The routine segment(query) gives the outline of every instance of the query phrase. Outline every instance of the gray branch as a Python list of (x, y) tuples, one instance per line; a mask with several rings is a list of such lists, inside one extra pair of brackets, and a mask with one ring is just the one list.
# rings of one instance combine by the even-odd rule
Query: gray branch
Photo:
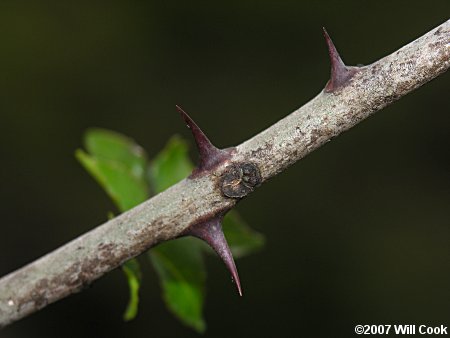
[(230, 162), (252, 162), (259, 168), (263, 182), (279, 173), (342, 132), (352, 127), (372, 114), (446, 71), (450, 65), (450, 19), (433, 30), (390, 55), (368, 66), (361, 67), (347, 84), (331, 92), (323, 91), (306, 104), (266, 130), (238, 146), (232, 157), (208, 174), (192, 179), (186, 179), (129, 211), (105, 223), (24, 267), (0, 279), (0, 328), (43, 308), (49, 304), (81, 290), (92, 282), (111, 270), (118, 267), (127, 260), (138, 255), (159, 243), (176, 237), (189, 226), (234, 206), (237, 200), (223, 196), (220, 187), (220, 179)]

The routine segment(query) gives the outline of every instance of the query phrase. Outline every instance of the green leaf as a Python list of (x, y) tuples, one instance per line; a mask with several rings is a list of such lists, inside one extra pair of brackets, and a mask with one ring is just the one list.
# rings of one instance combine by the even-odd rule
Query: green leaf
[(223, 222), (223, 227), (224, 233), (233, 255), (236, 258), (240, 258), (260, 250), (264, 246), (265, 240), (263, 235), (249, 227), (236, 211), (232, 210), (225, 215)]
[(129, 321), (135, 318), (137, 314), (138, 310), (139, 298), (139, 290), (142, 279), (142, 277), (139, 262), (133, 258), (124, 263), (122, 267), (123, 272), (124, 272), (128, 282), (130, 295), (129, 296), (129, 301), (123, 316), (124, 321)]
[(77, 158), (85, 168), (97, 181), (107, 193), (116, 205), (120, 211), (125, 211), (146, 200), (148, 196), (148, 189), (145, 182), (134, 175), (121, 163), (89, 155), (82, 150), (76, 150), (76, 156)]
[(193, 165), (188, 156), (188, 144), (177, 135), (174, 135), (168, 142), (165, 147), (152, 161), (149, 168), (149, 175), (150, 185), (152, 189), (156, 194), (161, 192), (188, 176), (192, 171)]
[(202, 254), (201, 243), (197, 240), (190, 238), (182, 238), (175, 240), (163, 243), (149, 252), (149, 256), (152, 263), (160, 278), (161, 284), (163, 291), (163, 297), (169, 309), (182, 321), (199, 332), (204, 332), (206, 326), (202, 315), (204, 298), (204, 291), (206, 275)]
[(84, 143), (87, 151), (94, 157), (99, 159), (108, 160), (113, 162), (122, 164), (130, 175), (134, 176), (144, 183), (145, 179), (145, 172), (147, 165), (147, 157), (144, 150), (133, 140), (119, 133), (105, 129), (95, 128), (87, 129), (84, 139)]
[[(107, 193), (114, 202), (120, 211), (123, 212), (139, 204), (148, 198), (148, 185), (146, 181), (145, 174), (147, 163), (147, 159), (144, 150), (132, 140), (118, 133), (102, 129), (89, 129), (85, 135), (84, 140), (85, 146), (89, 154), (81, 150), (77, 150), (76, 157), (85, 168), (97, 181)], [(130, 298), (124, 316), (124, 320), (131, 320), (137, 315), (139, 298), (139, 290), (141, 282), (141, 273), (139, 263), (136, 259), (131, 259), (121, 267), (126, 277), (129, 286)]]

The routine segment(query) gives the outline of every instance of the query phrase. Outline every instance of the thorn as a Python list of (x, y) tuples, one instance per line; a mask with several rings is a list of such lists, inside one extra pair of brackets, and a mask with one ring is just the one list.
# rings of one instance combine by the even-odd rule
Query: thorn
[(216, 153), (220, 151), (219, 149), (214, 146), (203, 132), (192, 119), (180, 106), (176, 105), (177, 110), (179, 111), (182, 117), (191, 131), (193, 135), (198, 148), (200, 157), (200, 161), (199, 165), (200, 167), (205, 165), (204, 162), (206, 162), (208, 158), (212, 156)]
[(208, 138), (200, 128), (193, 120), (180, 106), (176, 105), (176, 108), (179, 112), (186, 123), (189, 129), (191, 130), (199, 152), (199, 163), (197, 167), (193, 172), (190, 177), (194, 177), (213, 168), (230, 157), (232, 149), (219, 149), (212, 144)]
[(239, 295), (242, 296), (242, 291), (240, 281), (235, 263), (231, 252), (222, 230), (222, 225), (223, 213), (209, 220), (193, 225), (186, 230), (183, 235), (190, 235), (205, 241), (219, 256), (225, 264), (231, 274), (232, 278), (236, 285)]
[(323, 31), (324, 37), (328, 47), (329, 54), (331, 66), (331, 74), (330, 79), (327, 84), (325, 88), (325, 92), (333, 92), (340, 87), (345, 86), (357, 71), (357, 67), (349, 67), (345, 65), (340, 56), (335, 46), (327, 32), (324, 26)]

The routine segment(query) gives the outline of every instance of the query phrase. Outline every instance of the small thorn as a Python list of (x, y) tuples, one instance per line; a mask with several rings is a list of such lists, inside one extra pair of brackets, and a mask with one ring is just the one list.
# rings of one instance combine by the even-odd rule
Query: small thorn
[(337, 73), (344, 72), (346, 72), (345, 71), (347, 67), (342, 60), (334, 44), (326, 30), (324, 26), (323, 29), (323, 33), (328, 47), (331, 64), (332, 71), (332, 75)]
[(223, 161), (229, 158), (231, 153), (231, 149), (224, 149), (226, 150), (219, 149), (213, 145), (204, 133), (193, 120), (180, 106), (176, 105), (176, 108), (179, 112), (186, 123), (188, 127), (191, 131), (196, 142), (199, 153), (199, 163), (197, 167), (193, 172), (190, 177), (194, 177), (203, 172), (210, 170)]
[(219, 215), (209, 220), (194, 225), (188, 228), (183, 235), (190, 235), (205, 241), (219, 256), (225, 264), (231, 274), (232, 278), (236, 285), (239, 295), (242, 296), (242, 290), (236, 266), (231, 252), (222, 230), (222, 223), (223, 215)]
[(353, 67), (349, 67), (345, 65), (340, 56), (335, 46), (327, 32), (324, 26), (323, 31), (324, 37), (328, 47), (329, 54), (331, 66), (331, 74), (330, 79), (327, 84), (325, 88), (325, 92), (333, 92), (338, 88), (344, 86), (352, 77), (357, 71), (357, 68)]
[(214, 146), (203, 132), (192, 119), (180, 106), (176, 105), (177, 110), (179, 111), (182, 117), (191, 131), (193, 135), (199, 151), (200, 155), (200, 162), (199, 166), (202, 166), (202, 161), (205, 161), (215, 153), (221, 151)]

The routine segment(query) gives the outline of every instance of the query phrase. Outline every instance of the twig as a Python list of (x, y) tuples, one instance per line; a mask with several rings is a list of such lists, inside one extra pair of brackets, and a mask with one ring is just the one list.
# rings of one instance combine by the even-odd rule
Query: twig
[(5, 326), (73, 293), (81, 291), (87, 285), (132, 257), (136, 256), (160, 242), (177, 237), (192, 225), (212, 218), (233, 207), (238, 199), (223, 192), (221, 184), (224, 175), (232, 163), (250, 163), (258, 169), (261, 183), (274, 176), (342, 132), (352, 127), (367, 117), (446, 71), (450, 65), (450, 19), (430, 32), (388, 56), (368, 66), (360, 67), (345, 67), (326, 33), (333, 67), (331, 79), (323, 91), (308, 103), (274, 125), (235, 148), (230, 157), (206, 172), (184, 180), (133, 209), (109, 221), (28, 265), (0, 279), (0, 327)]

